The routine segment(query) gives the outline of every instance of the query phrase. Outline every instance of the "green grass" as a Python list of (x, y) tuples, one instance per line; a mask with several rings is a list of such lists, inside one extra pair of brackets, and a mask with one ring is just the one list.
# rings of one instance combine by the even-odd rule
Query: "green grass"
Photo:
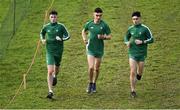
[(1, 14), (0, 19), (0, 24), (2, 22), (8, 10), (10, 1), (8, 0), (0, 0), (0, 10)]
[[(34, 64), (30, 72), (27, 77), (27, 90), (22, 89), (13, 102), (13, 103), (7, 106), (8, 109), (14, 108), (19, 109), (23, 108), (32, 109), (45, 108), (49, 109), (56, 108), (66, 108), (70, 109), (75, 108), (79, 109), (84, 108), (84, 109), (93, 108), (91, 109), (100, 108), (115, 109), (120, 108), (124, 109), (139, 108), (143, 109), (147, 108), (170, 109), (180, 108), (180, 80), (179, 76), (180, 72), (180, 61), (179, 57), (180, 53), (180, 39), (179, 34), (180, 24), (180, 17), (179, 10), (180, 0), (154, 0), (150, 1), (144, 0), (120, 0), (56, 0), (53, 6), (59, 13), (59, 21), (65, 24), (71, 35), (71, 39), (65, 43), (65, 47), (62, 64), (61, 72), (58, 77), (58, 84), (55, 89), (55, 96), (56, 100), (52, 101), (45, 98), (47, 94), (47, 87), (46, 76), (47, 72), (45, 60), (45, 50), (42, 45)], [(51, 0), (32, 0), (30, 10), (26, 19), (21, 24), (16, 34), (12, 40), (6, 54), (6, 56), (0, 63), (0, 108), (4, 108), (9, 102), (22, 80), (22, 77), (30, 65), (39, 37), (39, 32), (43, 25), (44, 15), (45, 11), (50, 4)], [(92, 12), (95, 7), (102, 7), (104, 11), (103, 19), (110, 25), (113, 37), (111, 41), (105, 41), (105, 54), (101, 68), (101, 73), (97, 83), (97, 93), (89, 95), (85, 93), (88, 78), (87, 73), (87, 64), (84, 45), (81, 36), (81, 31), (83, 26), (86, 21), (92, 18)], [(143, 23), (149, 26), (152, 31), (155, 41), (152, 45), (149, 45), (148, 57), (146, 61), (144, 74), (142, 80), (137, 85), (138, 98), (132, 100), (129, 96), (130, 89), (129, 84), (129, 69), (127, 53), (127, 49), (123, 42), (123, 37), (129, 25), (131, 25), (131, 20), (130, 16), (133, 10), (141, 10), (143, 18)]]
[(9, 7), (10, 1), (8, 0), (0, 0), (0, 10), (1, 14), (0, 19), (0, 26), (1, 28), (1, 24), (5, 17)]

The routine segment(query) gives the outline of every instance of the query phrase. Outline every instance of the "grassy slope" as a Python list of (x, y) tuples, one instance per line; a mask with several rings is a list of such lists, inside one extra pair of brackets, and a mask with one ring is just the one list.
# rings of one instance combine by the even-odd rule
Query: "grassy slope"
[(2, 22), (7, 12), (9, 7), (8, 8), (10, 1), (8, 0), (0, 0), (0, 10), (1, 14), (0, 19), (0, 24)]
[(0, 26), (1, 28), (1, 24), (4, 19), (5, 16), (8, 10), (10, 1), (8, 0), (0, 0), (0, 10), (1, 14), (0, 19)]
[[(53, 6), (55, 8), (59, 11), (59, 20), (66, 25), (71, 34), (72, 39), (65, 43), (65, 49), (62, 64), (62, 72), (59, 76), (59, 81), (57, 86), (55, 89), (55, 96), (56, 100), (52, 102), (44, 98), (47, 93), (46, 74), (45, 53), (44, 48), (40, 51), (34, 65), (27, 78), (27, 89), (20, 92), (20, 94), (8, 108), (180, 108), (180, 97), (179, 90), (180, 92), (179, 75), (179, 58), (180, 50), (178, 46), (180, 42), (178, 29), (179, 29), (180, 16), (178, 11), (180, 3), (178, 0), (169, 1), (171, 0), (155, 0), (151, 1), (141, 0), (134, 1), (134, 0), (129, 1), (109, 0), (80, 0), (74, 1), (70, 0), (58, 1), (56, 0)], [(7, 104), (14, 94), (15, 89), (19, 86), (22, 78), (22, 74), (27, 70), (32, 58), (43, 22), (44, 12), (50, 2), (49, 0), (39, 0), (39, 2), (32, 0), (32, 6), (28, 17), (22, 24), (13, 40), (8, 50), (6, 58), (0, 63), (0, 87), (3, 88), (0, 92), (0, 108), (3, 108)], [(92, 11), (97, 6), (104, 8), (104, 19), (111, 27), (113, 38), (111, 41), (105, 41), (106, 48), (105, 49), (105, 54), (101, 69), (101, 74), (97, 84), (98, 93), (90, 95), (85, 94), (85, 90), (87, 83), (87, 65), (85, 52), (85, 48), (81, 39), (81, 29), (86, 20), (90, 19)], [(127, 50), (123, 42), (123, 37), (128, 27), (131, 23), (130, 18), (130, 13), (135, 10), (140, 10), (143, 15), (143, 22), (148, 25), (152, 31), (155, 38), (155, 43), (149, 46), (148, 58), (146, 62), (145, 73), (142, 81), (138, 82), (137, 88), (138, 98), (133, 100), (129, 98), (129, 71), (127, 55)], [(38, 3), (44, 1), (41, 5)]]

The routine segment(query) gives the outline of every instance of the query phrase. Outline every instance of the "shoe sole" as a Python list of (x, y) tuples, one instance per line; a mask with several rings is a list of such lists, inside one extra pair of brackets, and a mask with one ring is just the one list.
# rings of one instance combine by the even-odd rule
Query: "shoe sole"
[(46, 98), (52, 99), (53, 97), (53, 93), (48, 93), (47, 97)]
[(51, 99), (54, 97), (52, 96), (48, 96), (45, 98)]

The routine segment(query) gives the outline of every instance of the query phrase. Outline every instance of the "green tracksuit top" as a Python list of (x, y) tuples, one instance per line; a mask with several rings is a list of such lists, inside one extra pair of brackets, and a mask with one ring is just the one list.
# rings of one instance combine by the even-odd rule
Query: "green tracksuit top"
[(87, 54), (88, 54), (98, 57), (102, 57), (104, 53), (104, 41), (102, 39), (98, 39), (98, 34), (104, 34), (108, 35), (112, 32), (111, 31), (108, 25), (102, 20), (97, 24), (96, 25), (92, 19), (91, 21), (87, 22), (84, 27), (85, 32), (86, 31), (89, 31), (88, 39), (87, 50)]
[[(70, 37), (68, 32), (66, 28), (63, 24), (59, 23), (55, 22), (57, 23), (49, 23), (45, 25), (44, 26), (41, 31), (40, 34), (41, 41), (42, 39), (46, 39), (46, 45), (47, 53), (52, 53), (56, 54), (56, 53), (58, 54), (62, 52), (63, 50), (63, 46), (64, 42), (63, 44), (64, 41), (69, 39)], [(61, 39), (60, 40), (58, 39), (57, 41), (57, 37)], [(47, 35), (47, 36), (44, 35), (48, 34)]]
[[(147, 54), (147, 45), (151, 43), (153, 43), (154, 40), (150, 30), (148, 27), (143, 24), (137, 24), (139, 25), (134, 25), (129, 27), (127, 32), (124, 38), (124, 42), (126, 43), (128, 42), (130, 43), (130, 47), (128, 51), (129, 55), (137, 57), (140, 56), (145, 56), (146, 58)], [(136, 45), (135, 42), (136, 39), (142, 40), (143, 42), (145, 41), (147, 42), (139, 45)]]

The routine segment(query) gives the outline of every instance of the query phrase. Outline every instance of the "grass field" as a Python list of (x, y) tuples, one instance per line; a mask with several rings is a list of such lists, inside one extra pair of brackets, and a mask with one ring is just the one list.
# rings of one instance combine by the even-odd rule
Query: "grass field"
[(8, 0), (0, 0), (0, 10), (1, 14), (0, 19), (0, 26), (1, 28), (1, 23), (3, 20), (7, 12), (9, 7), (8, 8), (10, 1)]
[[(47, 85), (46, 78), (47, 72), (45, 60), (45, 49), (42, 45), (35, 60), (35, 62), (30, 72), (27, 76), (27, 89), (21, 90), (13, 102), (7, 106), (9, 102), (14, 95), (22, 80), (22, 76), (27, 70), (31, 62), (39, 37), (39, 33), (44, 21), (44, 14), (51, 2), (51, 0), (31, 0), (31, 6), (27, 18), (23, 20), (16, 34), (11, 41), (4, 59), (0, 61), (0, 109), (6, 108), (11, 109), (13, 108), (18, 109), (26, 108), (27, 109), (37, 109), (42, 108), (53, 109), (74, 109), (96, 109), (100, 108), (105, 109), (135, 109), (139, 108), (144, 109), (180, 109), (180, 48), (180, 30), (180, 0), (153, 0), (149, 1), (145, 0), (68, 0), (55, 0), (53, 7), (55, 9), (59, 12), (59, 21), (65, 24), (71, 35), (71, 39), (65, 43), (61, 72), (58, 77), (58, 83), (54, 90), (55, 94), (55, 100), (51, 101), (45, 98), (47, 94)], [(109, 41), (105, 41), (105, 53), (101, 67), (101, 72), (97, 84), (97, 94), (87, 94), (85, 91), (87, 84), (88, 77), (87, 74), (87, 65), (85, 49), (81, 36), (81, 31), (83, 26), (86, 21), (92, 18), (92, 13), (95, 7), (102, 7), (104, 13), (103, 18), (110, 26), (113, 38)], [(146, 61), (144, 74), (142, 80), (137, 83), (137, 91), (138, 97), (132, 100), (129, 95), (130, 90), (129, 79), (129, 69), (127, 53), (127, 49), (123, 42), (124, 35), (129, 25), (131, 25), (131, 12), (137, 10), (142, 12), (143, 23), (149, 26), (156, 41), (151, 45), (149, 45), (148, 57)], [(0, 0), (0, 4), (6, 1)]]

